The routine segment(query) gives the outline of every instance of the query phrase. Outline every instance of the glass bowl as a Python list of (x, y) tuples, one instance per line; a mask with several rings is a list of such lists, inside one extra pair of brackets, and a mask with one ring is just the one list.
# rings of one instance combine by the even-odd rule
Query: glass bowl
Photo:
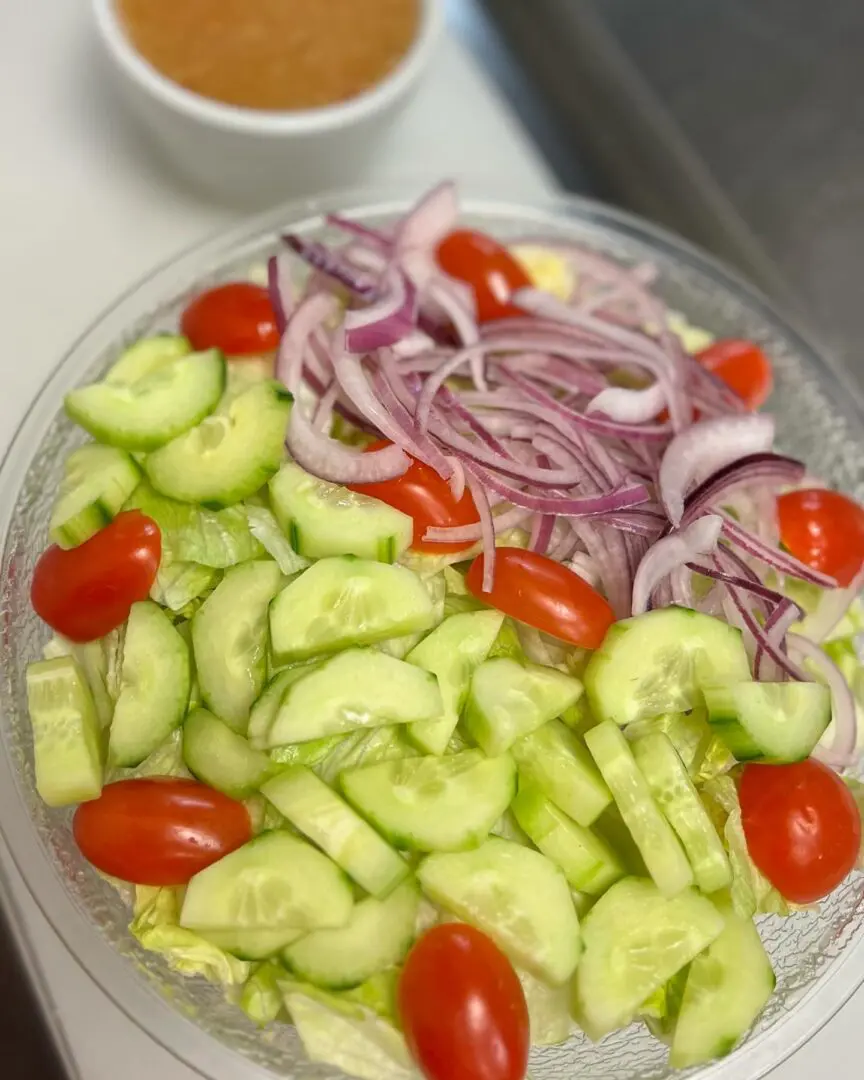
[[(378, 191), (340, 196), (283, 207), (181, 255), (129, 291), (82, 336), (44, 386), (19, 429), (0, 471), (0, 529), (2, 533), (2, 753), (0, 757), (0, 825), (18, 869), (40, 908), (78, 962), (125, 1014), (172, 1054), (212, 1080), (237, 1080), (276, 1075), (335, 1080), (338, 1070), (308, 1062), (292, 1027), (260, 1032), (215, 987), (171, 973), (158, 956), (144, 952), (128, 933), (129, 912), (118, 893), (86, 864), (72, 841), (70, 812), (44, 808), (35, 792), (24, 676), (27, 662), (37, 657), (47, 632), (29, 607), (29, 585), (35, 559), (45, 544), (50, 506), (66, 454), (83, 438), (62, 413), (63, 394), (73, 386), (95, 379), (124, 345), (141, 335), (174, 328), (183, 303), (200, 287), (246, 273), (278, 248), (278, 233), (288, 227), (307, 235), (326, 238), (325, 213), (337, 209), (373, 226), (384, 226), (409, 205), (411, 195)], [(805, 459), (814, 472), (858, 496), (864, 496), (864, 426), (860, 401), (805, 339), (760, 296), (730, 271), (680, 240), (633, 217), (583, 199), (556, 198), (525, 205), (465, 197), (465, 219), (502, 239), (567, 237), (626, 262), (652, 261), (658, 269), (658, 289), (668, 304), (717, 335), (753, 338), (768, 350), (776, 367), (777, 387), (771, 405), (778, 418), (778, 441), (785, 450)], [(777, 991), (752, 1035), (732, 1056), (699, 1071), (700, 1080), (755, 1080), (781, 1061), (829, 1019), (864, 979), (864, 881), (856, 875), (825, 902), (819, 914), (799, 913), (786, 920), (766, 918), (760, 926), (777, 974)], [(598, 1080), (658, 1080), (670, 1076), (664, 1048), (642, 1028), (634, 1027), (593, 1045), (583, 1038), (532, 1054), (533, 1080), (582, 1076)]]

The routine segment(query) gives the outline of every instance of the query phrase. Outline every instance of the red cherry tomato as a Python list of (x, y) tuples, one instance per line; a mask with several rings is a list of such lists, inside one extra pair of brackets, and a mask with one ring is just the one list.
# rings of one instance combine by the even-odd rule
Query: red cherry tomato
[(181, 330), (197, 351), (218, 347), (227, 356), (257, 355), (274, 351), (278, 346), (280, 338), (275, 315), (266, 289), (248, 282), (235, 282), (216, 287), (200, 294), (188, 306), (181, 317)]
[(184, 885), (195, 874), (250, 840), (252, 833), (248, 811), (242, 804), (197, 781), (165, 777), (123, 780), (107, 785), (97, 799), (81, 804), (76, 810), (73, 821), (73, 833), (79, 848), (86, 859), (102, 872), (131, 883), (156, 886)]
[[(470, 492), (466, 490), (459, 502), (455, 502), (448, 483), (426, 464), (415, 459), (405, 474), (398, 478), (377, 483), (349, 485), (352, 490), (378, 499), (411, 517), (414, 522), (412, 549), (437, 554), (458, 552), (472, 547), (476, 541), (466, 541), (459, 543), (435, 543), (423, 541), (427, 527), (454, 527), (479, 523), (478, 513)], [(367, 451), (377, 450), (390, 445), (385, 439), (368, 446)]]
[(838, 492), (824, 489), (805, 489), (782, 494), (777, 501), (778, 519), (782, 544), (794, 555), (809, 566), (836, 578), (842, 587), (849, 585), (864, 563), (864, 509), (857, 502)]
[(437, 250), (437, 262), (447, 274), (471, 286), (475, 293), (479, 322), (524, 315), (523, 311), (509, 302), (510, 295), (518, 289), (532, 286), (531, 278), (505, 247), (483, 233), (467, 230), (457, 230), (447, 235), (440, 243)]
[(749, 764), (744, 768), (739, 791), (743, 826), (750, 856), (761, 871), (786, 899), (799, 904), (812, 903), (828, 895), (846, 876), (856, 863), (861, 843), (861, 818), (852, 795), (838, 775), (820, 762), (811, 759), (788, 765)]
[(528, 1013), (521, 984), (508, 959), (486, 935), (465, 924), (442, 924), (431, 929), (420, 938), (409, 953), (398, 985), (398, 1007), (409, 1048), (428, 1080), (522, 1080), (526, 1071), (530, 1041)]
[(580, 577), (565, 566), (543, 555), (527, 550), (503, 547), (496, 550), (494, 582), (491, 593), (482, 592), (484, 556), (478, 556), (469, 569), (466, 579), (468, 590), (478, 598), (517, 620), (564, 641), (583, 648), (597, 649), (611, 624), (616, 620), (607, 600)]
[(773, 372), (770, 360), (761, 348), (750, 341), (733, 339), (720, 339), (697, 354), (696, 359), (705, 368), (714, 374), (741, 398), (751, 411), (759, 408), (769, 396), (773, 387)]
[(119, 514), (113, 521), (80, 545), (67, 551), (53, 544), (40, 557), (36, 565), (31, 586), (31, 602), (36, 613), (54, 630), (76, 642), (87, 642), (101, 637), (125, 622), (133, 602), (147, 599), (161, 559), (161, 535), (157, 525), (137, 509)]

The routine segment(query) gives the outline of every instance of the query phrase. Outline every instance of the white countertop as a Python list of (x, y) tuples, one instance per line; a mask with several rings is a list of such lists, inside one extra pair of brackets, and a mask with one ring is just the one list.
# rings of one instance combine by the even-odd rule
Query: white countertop
[[(74, 338), (121, 290), (176, 251), (237, 219), (237, 212), (205, 202), (180, 186), (158, 164), (113, 101), (90, 34), (85, 0), (5, 0), (0, 25), (0, 124), (4, 159), (0, 172), (0, 275), (2, 281), (3, 341), (0, 449), (5, 446), (33, 395)], [(496, 94), (453, 39), (444, 40), (436, 67), (410, 106), (384, 137), (375, 165), (346, 180), (346, 185), (461, 175), (528, 192), (553, 187), (553, 180)], [(83, 973), (39, 913), (1, 848), (25, 935), (50, 985), (56, 1013), (84, 1080), (115, 1080), (120, 1062), (124, 1080), (190, 1080), (197, 1075), (168, 1056), (127, 1020)], [(818, 1037), (773, 1074), (776, 1080), (804, 1080), (825, 1071), (838, 1080), (853, 1080), (861, 1071), (855, 1062), (856, 1018), (864, 1007), (860, 994)]]

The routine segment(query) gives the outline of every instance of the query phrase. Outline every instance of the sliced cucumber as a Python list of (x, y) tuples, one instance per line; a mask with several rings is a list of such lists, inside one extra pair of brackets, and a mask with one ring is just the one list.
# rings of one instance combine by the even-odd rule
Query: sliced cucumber
[(150, 600), (132, 604), (124, 638), (120, 691), (115, 707), (109, 735), (108, 757), (111, 764), (121, 767), (135, 767), (151, 753), (181, 724), (189, 702), (191, 675), (189, 650), (186, 642), (162, 609)]
[(583, 688), (579, 681), (554, 669), (535, 665), (522, 665), (511, 659), (499, 658), (484, 662), (473, 672), (463, 720), (466, 730), (474, 741), (491, 757), (504, 753), (521, 737), (539, 728), (550, 720), (557, 717), (580, 697)]
[(71, 391), (65, 398), (65, 409), (70, 418), (100, 441), (123, 449), (145, 451), (154, 450), (192, 428), (212, 412), (222, 393), (225, 382), (225, 359), (219, 351), (211, 350), (203, 353), (177, 357), (160, 364), (133, 382), (105, 381)]
[(667, 736), (660, 731), (632, 741), (631, 748), (636, 762), (647, 782), (652, 795), (682, 843), (694, 875), (696, 884), (703, 893), (711, 893), (731, 885), (732, 871), (723, 844), (711, 819), (684, 765)]
[(414, 724), (408, 729), (408, 735), (417, 746), (426, 753), (443, 755), (455, 729), (466, 698), (473, 672), (487, 657), (499, 633), (504, 617), (502, 613), (490, 609), (450, 616), (407, 654), (406, 661), (421, 667), (437, 676), (444, 704), (442, 715), (436, 720)]
[(342, 871), (328, 858), (309, 844), (286, 832), (273, 830), (265, 833), (193, 876), (187, 887), (179, 920), (181, 926), (198, 931), (229, 930), (307, 930), (343, 926), (348, 922), (353, 906), (352, 888)]
[(292, 462), (283, 465), (269, 485), (271, 503), (279, 524), (288, 536), (295, 551), (310, 558), (350, 555), (387, 563), (394, 563), (410, 545), (413, 534), (413, 519), (379, 500), (315, 478)]
[(278, 766), (265, 754), (252, 748), (246, 740), (205, 709), (195, 709), (186, 719), (183, 729), (183, 755), (186, 764), (192, 774), (210, 786), (237, 799), (244, 799), (259, 789), (262, 784), (278, 770)]
[(295, 682), (314, 671), (318, 665), (312, 661), (279, 671), (269, 682), (251, 709), (247, 731), (247, 737), (251, 746), (257, 749), (266, 749), (269, 732), (287, 689)]
[(270, 615), (273, 650), (279, 661), (286, 663), (336, 651), (351, 645), (373, 644), (387, 639), (430, 629), (435, 623), (435, 608), (429, 592), (417, 576), (405, 568), (349, 557), (321, 559), (288, 585), (273, 602)]
[(106, 374), (104, 381), (112, 385), (128, 386), (133, 384), (174, 360), (189, 355), (192, 351), (192, 347), (188, 339), (182, 336), (169, 334), (160, 334), (140, 339), (125, 349)]
[(410, 873), (407, 863), (360, 817), (337, 795), (305, 766), (292, 766), (263, 786), (262, 793), (292, 824), (316, 843), (363, 888), (374, 896), (383, 899)]
[(831, 696), (828, 687), (820, 683), (804, 682), (775, 683), (745, 682), (703, 688), (709, 723), (737, 759), (784, 763), (797, 762), (808, 757), (823, 735), (831, 720)]
[(276, 562), (267, 560), (248, 562), (231, 569), (196, 614), (192, 622), (192, 634), (195, 663), (203, 701), (222, 721), (241, 734), (245, 732), (251, 707), (261, 693), (266, 675), (268, 636), (268, 605), (285, 580)]
[(674, 1032), (669, 1060), (672, 1068), (689, 1068), (729, 1054), (752, 1025), (773, 993), (776, 981), (771, 965), (753, 921), (738, 916), (728, 905), (719, 908), (725, 921), (724, 929), (705, 951), (694, 959), (690, 967)]
[(699, 700), (702, 686), (742, 682), (750, 680), (750, 667), (740, 631), (727, 623), (694, 610), (670, 607), (618, 622), (611, 627), (600, 648), (592, 655), (584, 674), (586, 691), (592, 711), (600, 720), (613, 720), (621, 726), (642, 718), (690, 710)]
[(241, 930), (225, 929), (223, 930), (208, 930), (200, 935), (218, 947), (242, 960), (255, 961), (264, 960), (277, 955), (284, 949), (305, 935), (306, 931), (294, 929), (261, 930), (251, 929)]
[(265, 550), (252, 534), (247, 516), (242, 506), (215, 511), (170, 499), (160, 494), (145, 481), (139, 485), (125, 504), (124, 509), (137, 508), (155, 521), (161, 531), (163, 561), (196, 563), (213, 568), (225, 568), (265, 555)]
[(611, 791), (623, 819), (636, 844), (652, 878), (664, 896), (672, 897), (693, 883), (693, 874), (678, 838), (654, 801), (647, 781), (639, 769), (626, 739), (613, 721), (607, 721), (588, 731), (585, 736), (587, 746)]
[(515, 766), (510, 756), (487, 759), (480, 751), (469, 751), (440, 758), (421, 757), (396, 760), (342, 772), (340, 778), (342, 789), (349, 801), (395, 846), (423, 851), (458, 851), (476, 847), (488, 837), (489, 832), (507, 808), (515, 792)]
[(609, 845), (588, 829), (576, 823), (547, 798), (540, 788), (520, 777), (519, 790), (512, 807), (516, 819), (533, 843), (563, 871), (568, 882), (572, 888), (593, 896), (599, 896), (625, 874), (624, 867)]
[(689, 889), (670, 899), (665, 898), (649, 880), (627, 877), (613, 886), (596, 903), (585, 918), (583, 927), (584, 951), (573, 985), (573, 1013), (579, 1025), (592, 1040), (597, 1040), (614, 1030), (627, 1026), (645, 1001), (719, 936), (724, 926), (723, 918), (711, 902)]
[(268, 745), (272, 747), (315, 739), (358, 729), (426, 720), (439, 715), (443, 704), (435, 675), (372, 649), (350, 649), (329, 660), (312, 673), (294, 683), (285, 693), (268, 735)]
[(157, 491), (177, 500), (219, 508), (238, 502), (260, 489), (278, 469), (284, 454), (284, 441), (292, 397), (279, 383), (272, 381), (254, 385), (233, 401), (225, 414), (213, 415), (147, 457), (145, 467), (150, 482)]
[(49, 525), (49, 536), (53, 542), (64, 548), (70, 548), (84, 542), (111, 521), (137, 486), (141, 475), (140, 469), (127, 452), (116, 448), (89, 443), (70, 454), (65, 464), (65, 474), (58, 491)]
[(651, 733), (662, 732), (669, 738), (692, 778), (696, 778), (714, 739), (704, 706), (700, 706), (687, 713), (667, 713), (657, 716), (636, 721), (626, 726), (625, 735), (630, 741)]
[[(406, 739), (404, 725), (377, 727), (369, 731), (358, 730), (346, 736), (337, 737), (339, 741), (315, 767), (316, 774), (327, 783), (336, 784), (343, 771), (394, 760), (417, 757), (419, 751)], [(277, 749), (270, 753), (275, 757), (280, 753)], [(311, 742), (302, 746), (313, 746)]]
[(553, 720), (513, 743), (511, 752), (519, 767), (520, 775), (536, 783), (545, 794), (570, 817), (583, 826), (590, 826), (612, 802), (612, 794), (578, 737), (559, 720)]
[(518, 844), (495, 838), (471, 852), (429, 855), (419, 867), (418, 875), (422, 888), (432, 900), (487, 933), (513, 959), (538, 977), (556, 986), (566, 982), (576, 968), (581, 952), (580, 928), (568, 885), (562, 873), (546, 856)]
[(61, 656), (53, 659), (34, 662), (27, 666), (26, 679), (29, 711), (33, 732), (34, 759), (37, 791), (47, 806), (58, 807), (95, 799), (101, 792), (103, 781), (101, 731), (92, 696), (82, 671), (71, 656)]
[(402, 962), (413, 941), (420, 902), (420, 893), (415, 881), (405, 881), (383, 901), (370, 896), (356, 904), (347, 925), (339, 929), (314, 931), (284, 950), (283, 959), (293, 972), (301, 978), (325, 989), (340, 990), (356, 987), (375, 974)]

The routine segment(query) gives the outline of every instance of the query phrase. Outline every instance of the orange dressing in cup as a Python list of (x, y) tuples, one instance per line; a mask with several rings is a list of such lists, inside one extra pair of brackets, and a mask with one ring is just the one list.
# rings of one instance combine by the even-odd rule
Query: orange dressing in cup
[(285, 111), (319, 108), (355, 98), (386, 78), (409, 50), (419, 28), (420, 0), (117, 0), (119, 15), (129, 39), (140, 55), (169, 80), (203, 97), (247, 109)]

